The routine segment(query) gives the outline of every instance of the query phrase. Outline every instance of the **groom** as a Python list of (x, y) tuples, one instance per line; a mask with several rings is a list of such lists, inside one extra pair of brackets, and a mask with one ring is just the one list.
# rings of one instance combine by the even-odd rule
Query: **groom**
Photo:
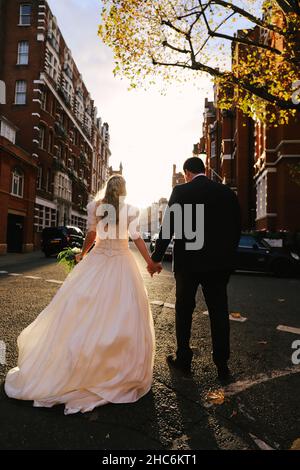
[[(234, 267), (236, 251), (240, 237), (240, 210), (238, 201), (234, 192), (225, 185), (211, 181), (205, 175), (205, 167), (201, 159), (197, 157), (188, 159), (184, 164), (184, 169), (186, 184), (179, 185), (174, 187), (152, 257), (153, 264), (148, 267), (149, 273), (159, 272), (161, 268), (161, 262), (172, 237), (175, 235), (173, 258), (173, 266), (176, 282), (176, 327), (177, 347), (176, 356), (168, 356), (167, 361), (170, 366), (186, 374), (191, 373), (191, 364), (193, 353), (190, 345), (191, 327), (197, 289), (201, 285), (209, 313), (213, 351), (213, 359), (216, 366), (219, 380), (225, 383), (230, 377), (230, 372), (227, 364), (230, 353), (230, 331), (227, 292), (227, 285)], [(191, 243), (190, 236), (185, 236), (187, 226), (190, 226), (189, 233), (201, 229), (205, 238), (201, 248), (195, 249)], [(204, 208), (204, 217), (200, 228), (197, 216), (199, 207)], [(175, 220), (177, 212), (171, 210), (175, 205), (179, 206), (182, 214), (181, 221)], [(180, 237), (176, 238), (176, 231), (180, 232)]]

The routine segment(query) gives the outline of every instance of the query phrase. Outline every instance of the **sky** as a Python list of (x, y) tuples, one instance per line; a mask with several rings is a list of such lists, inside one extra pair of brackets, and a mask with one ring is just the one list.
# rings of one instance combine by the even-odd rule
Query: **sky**
[(58, 24), (88, 89), (98, 109), (98, 114), (104, 122), (109, 122), (110, 128), (112, 157), (110, 163), (117, 170), (121, 161), (127, 183), (128, 201), (140, 207), (145, 207), (163, 197), (169, 197), (172, 189), (173, 162), (181, 172), (183, 161), (192, 156), (193, 144), (199, 141), (201, 134), (202, 119), (205, 97), (212, 98), (212, 84), (209, 78), (203, 77), (199, 79), (200, 89), (195, 87), (192, 83), (184, 85), (175, 84), (170, 86), (165, 96), (153, 87), (146, 90), (128, 90), (128, 81), (113, 76), (114, 61), (112, 51), (103, 44), (97, 34), (100, 19), (101, 4), (100, 0), (48, 0), (51, 10), (57, 18)]

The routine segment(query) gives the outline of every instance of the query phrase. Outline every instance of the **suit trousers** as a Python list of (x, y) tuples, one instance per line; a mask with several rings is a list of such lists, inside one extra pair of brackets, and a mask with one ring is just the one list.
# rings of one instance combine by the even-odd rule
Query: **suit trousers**
[(207, 306), (209, 314), (211, 329), (213, 356), (213, 361), (217, 366), (226, 364), (230, 355), (230, 330), (228, 304), (227, 287), (230, 277), (231, 271), (191, 272), (180, 270), (175, 272), (176, 286), (176, 327), (177, 349), (177, 359), (185, 365), (189, 365), (192, 359), (193, 353), (190, 347), (190, 339), (193, 313), (196, 305), (195, 299), (199, 285), (201, 285), (203, 293)]

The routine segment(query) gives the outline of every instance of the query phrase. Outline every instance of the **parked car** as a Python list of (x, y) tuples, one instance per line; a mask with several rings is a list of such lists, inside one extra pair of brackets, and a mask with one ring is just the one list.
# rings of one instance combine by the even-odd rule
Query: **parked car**
[(256, 235), (242, 234), (238, 247), (237, 258), (237, 269), (254, 271), (271, 272), (277, 276), (288, 277), (300, 272), (300, 256), (296, 253), (286, 248), (273, 247)]
[(42, 236), (42, 250), (45, 254), (46, 257), (50, 257), (52, 255), (57, 254), (65, 248), (68, 247), (75, 247), (82, 248), (83, 243), (85, 238), (82, 230), (77, 227), (73, 226), (60, 226), (58, 227), (48, 227), (43, 229)]
[[(169, 244), (165, 253), (165, 257), (169, 259), (172, 258), (173, 254), (173, 249), (174, 243), (173, 239), (172, 239)], [(158, 237), (158, 234), (155, 234), (152, 238), (150, 244), (150, 251), (153, 252), (155, 248), (156, 241)]]
[(151, 241), (151, 233), (149, 232), (143, 232), (142, 235), (143, 240), (149, 242)]

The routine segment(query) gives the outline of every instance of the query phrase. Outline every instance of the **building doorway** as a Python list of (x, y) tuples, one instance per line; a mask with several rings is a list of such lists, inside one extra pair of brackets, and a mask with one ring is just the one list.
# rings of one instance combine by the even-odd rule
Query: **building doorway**
[(23, 242), (24, 224), (25, 218), (21, 216), (12, 214), (8, 214), (7, 231), (7, 252), (20, 253), (23, 251)]

